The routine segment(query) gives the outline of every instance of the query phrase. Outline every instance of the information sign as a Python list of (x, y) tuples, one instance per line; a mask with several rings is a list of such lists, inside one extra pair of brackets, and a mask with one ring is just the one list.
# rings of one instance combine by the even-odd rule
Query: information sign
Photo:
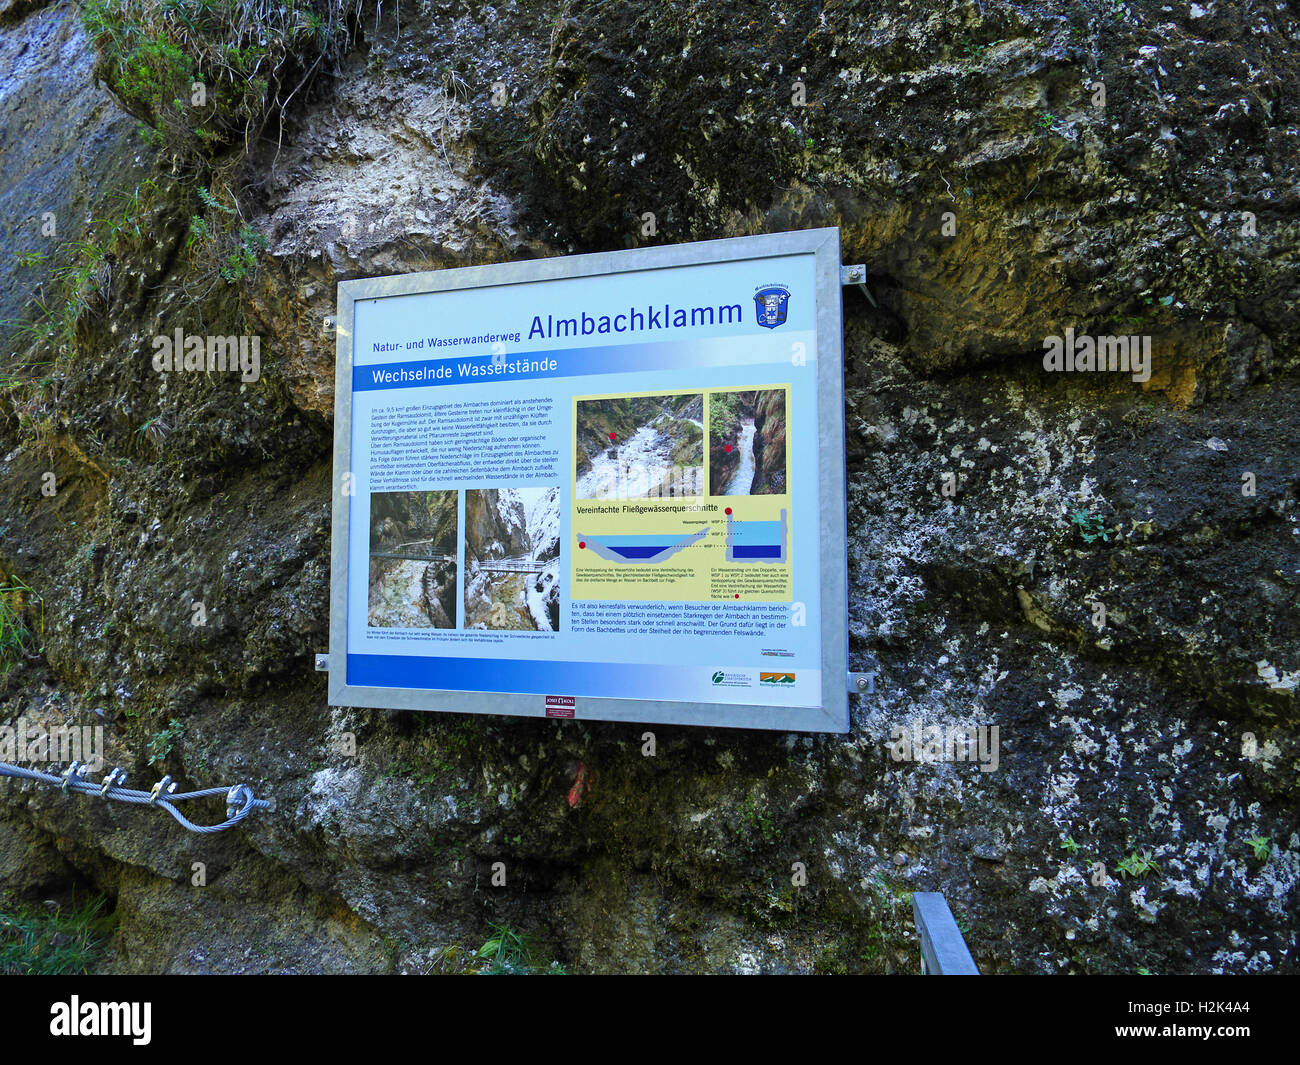
[(338, 290), (330, 702), (341, 705), (833, 732), (848, 730), (842, 337), (839, 231), (825, 229), (342, 282)]

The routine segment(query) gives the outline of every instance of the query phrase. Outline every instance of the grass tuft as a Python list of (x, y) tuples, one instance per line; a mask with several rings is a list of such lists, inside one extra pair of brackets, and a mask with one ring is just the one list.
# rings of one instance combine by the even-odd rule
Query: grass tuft
[(62, 908), (42, 913), (30, 908), (0, 913), (0, 975), (61, 975), (82, 974), (101, 952), (111, 918), (101, 914), (105, 899), (97, 895), (78, 908), (67, 911)]
[(0, 585), (0, 683), (6, 682), (10, 673), (25, 660), (37, 657), (42, 652), (40, 632), (43, 627), (43, 615), (40, 598), (22, 581), (15, 577)]

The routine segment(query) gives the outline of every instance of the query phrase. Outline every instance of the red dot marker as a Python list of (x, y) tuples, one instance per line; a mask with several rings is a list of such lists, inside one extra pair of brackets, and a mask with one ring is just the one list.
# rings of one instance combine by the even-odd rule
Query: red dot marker
[(585, 549), (586, 546), (585, 541), (580, 541), (578, 545), (580, 549)]
[(740, 597), (739, 593), (736, 593), (735, 596), (736, 599), (739, 599)]
[(724, 446), (724, 451), (729, 453), (732, 449), (732, 445), (728, 444)]
[(616, 433), (614, 432), (610, 432), (609, 435), (609, 439), (613, 442), (616, 438)]
[(725, 515), (730, 515), (733, 513), (732, 508), (729, 507), (725, 508)]

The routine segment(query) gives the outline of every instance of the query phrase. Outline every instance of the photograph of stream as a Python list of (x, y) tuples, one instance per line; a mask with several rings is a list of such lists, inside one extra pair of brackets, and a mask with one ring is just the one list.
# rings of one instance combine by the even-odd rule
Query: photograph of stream
[(457, 491), (438, 491), (375, 493), (370, 495), (370, 535), (368, 625), (378, 628), (455, 628), (458, 544), (457, 527)]
[(555, 632), (560, 628), (560, 489), (556, 487), (529, 487), (509, 489), (467, 489), (465, 505), (466, 538), (465, 628)]
[(777, 388), (752, 391), (715, 392), (709, 394), (709, 483), (711, 496), (780, 495), (788, 491), (786, 469), (786, 389)]
[(703, 495), (703, 397), (702, 393), (621, 397), (577, 402), (575, 438), (577, 499), (675, 498)]

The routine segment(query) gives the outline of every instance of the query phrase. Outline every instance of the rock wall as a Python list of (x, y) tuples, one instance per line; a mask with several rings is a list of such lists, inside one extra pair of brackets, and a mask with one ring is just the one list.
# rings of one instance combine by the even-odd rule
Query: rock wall
[[(984, 972), (1296, 972), (1300, 516), (1300, 260), (1298, 17), (1295, 5), (938, 2), (545, 4), (448, 2), (361, 13), (342, 61), (325, 64), (265, 130), (240, 174), (239, 209), (266, 242), (249, 277), (203, 274), (188, 245), (195, 192), (164, 157), (110, 283), (77, 317), (76, 352), (54, 381), (6, 394), (0, 426), (0, 568), (39, 592), (44, 655), (8, 675), (5, 715), (103, 725), (110, 763), (203, 786), (245, 780), (278, 807), (223, 838), (191, 837), (163, 819), (0, 783), (0, 888), (26, 898), (89, 884), (111, 897), (120, 927), (104, 968), (137, 971), (425, 971), (463, 966), (494, 920), (532, 931), (574, 971), (916, 971), (908, 892), (944, 891)], [(875, 695), (855, 696), (847, 738), (659, 728), (652, 758), (637, 727), (331, 709), (311, 656), (327, 645), (333, 343), (318, 327), (345, 277), (823, 225), (842, 226), (845, 261), (867, 264), (867, 292), (844, 290), (851, 665), (879, 670)], [(149, 339), (208, 327), (263, 337), (261, 379), (154, 372)], [(1065, 332), (1151, 337), (1151, 376), (1044, 372), (1044, 339)], [(998, 766), (929, 759), (929, 737), (980, 724), (999, 728)], [(4, 49), (39, 46), (56, 8), (3, 14)], [(33, 203), (48, 171), (19, 163), (6, 133), (2, 171), (14, 202)], [(43, 157), (73, 167), (66, 126), (47, 117), (30, 134)], [(16, 99), (33, 75), (17, 64), (0, 76), (0, 99)], [(168, 753), (150, 763), (150, 739), (171, 719), (181, 728)], [(106, 119), (110, 152), (126, 153), (126, 119)], [(5, 259), (27, 246), (5, 228)]]
[(88, 237), (92, 220), (112, 213), (115, 198), (133, 192), (134, 186), (148, 178), (148, 161), (132, 120), (93, 77), (94, 55), (73, 4), (61, 3), (44, 7), (8, 2), (0, 8), (0, 109), (0, 241), (6, 253), (0, 260), (0, 353), (8, 357), (23, 341), (23, 313), (35, 299), (52, 300), (44, 290), (54, 270), (69, 266), (59, 250)]
[(522, 503), (511, 493), (504, 494), (494, 489), (469, 492), (466, 497), (466, 538), (467, 558), (480, 560), (495, 559), (527, 554), (531, 547), (527, 529), (526, 515)]
[(788, 490), (787, 477), (787, 415), (785, 393), (769, 389), (758, 398), (755, 414), (756, 435), (755, 440), (755, 470), (754, 493), (782, 494)]

